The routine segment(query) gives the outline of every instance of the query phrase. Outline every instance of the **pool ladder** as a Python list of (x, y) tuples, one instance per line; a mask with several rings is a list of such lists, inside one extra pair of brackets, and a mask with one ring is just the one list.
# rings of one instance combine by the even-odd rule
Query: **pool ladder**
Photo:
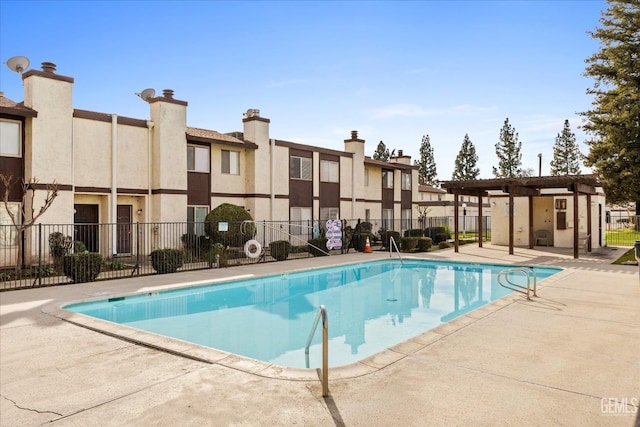
[(320, 319), (322, 319), (322, 381), (323, 397), (327, 397), (329, 395), (328, 382), (328, 320), (325, 305), (320, 305), (319, 309), (314, 322), (308, 339), (305, 348), (305, 355), (306, 367), (309, 368), (309, 348), (318, 326)]
[(389, 248), (390, 258), (392, 255), (393, 249), (394, 247), (397, 254), (399, 259), (400, 259), (401, 265), (403, 265), (403, 261), (398, 247), (393, 236), (389, 236)]
[[(531, 300), (531, 294), (537, 297), (537, 276), (534, 267), (519, 267), (501, 271), (498, 275), (497, 278), (498, 283), (503, 287), (526, 295), (528, 300)], [(515, 283), (510, 280), (509, 275), (521, 273), (526, 277), (527, 283), (526, 287)], [(533, 277), (533, 289), (531, 286), (531, 280)], [(505, 285), (502, 280), (503, 278), (506, 283)]]

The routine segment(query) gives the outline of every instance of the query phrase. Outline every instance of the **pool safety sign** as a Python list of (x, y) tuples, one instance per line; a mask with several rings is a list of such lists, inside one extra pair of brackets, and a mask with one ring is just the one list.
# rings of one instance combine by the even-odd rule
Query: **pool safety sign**
[(340, 220), (328, 220), (326, 223), (326, 238), (328, 239), (326, 245), (328, 250), (337, 249), (341, 249), (342, 243), (342, 229), (341, 231), (342, 224)]

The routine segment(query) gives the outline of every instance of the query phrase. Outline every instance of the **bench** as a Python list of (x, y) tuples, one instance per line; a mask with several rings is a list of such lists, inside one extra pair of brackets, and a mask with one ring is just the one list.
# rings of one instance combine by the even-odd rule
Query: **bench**
[(591, 236), (590, 234), (580, 234), (578, 238), (578, 247), (580, 248), (584, 248), (585, 252), (585, 254), (588, 253), (589, 249), (589, 244)]

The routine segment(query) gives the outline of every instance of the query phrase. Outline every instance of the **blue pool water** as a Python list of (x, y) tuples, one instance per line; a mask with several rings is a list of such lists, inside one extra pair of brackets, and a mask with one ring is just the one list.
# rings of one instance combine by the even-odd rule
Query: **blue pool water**
[[(358, 361), (479, 307), (511, 292), (498, 285), (496, 278), (498, 273), (511, 267), (502, 265), (472, 264), (415, 260), (382, 260), (257, 278), (220, 284), (193, 287), (68, 305), (65, 309), (113, 322), (284, 366), (305, 367), (304, 348), (319, 306), (326, 305), (329, 329), (329, 366), (340, 366)], [(310, 348), (310, 368), (321, 366), (321, 328), (318, 329)], [(560, 271), (556, 268), (535, 268), (539, 281)], [(513, 279), (526, 285), (524, 275)]]

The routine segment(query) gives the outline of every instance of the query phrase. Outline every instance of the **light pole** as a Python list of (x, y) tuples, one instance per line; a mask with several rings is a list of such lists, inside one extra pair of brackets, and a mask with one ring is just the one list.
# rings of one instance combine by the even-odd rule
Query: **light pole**
[(542, 153), (540, 153), (538, 154), (539, 162), (539, 177), (541, 177), (542, 161)]
[(463, 210), (463, 239), (466, 239), (466, 213), (467, 215), (466, 208), (467, 207), (466, 203), (464, 203), (462, 204)]

